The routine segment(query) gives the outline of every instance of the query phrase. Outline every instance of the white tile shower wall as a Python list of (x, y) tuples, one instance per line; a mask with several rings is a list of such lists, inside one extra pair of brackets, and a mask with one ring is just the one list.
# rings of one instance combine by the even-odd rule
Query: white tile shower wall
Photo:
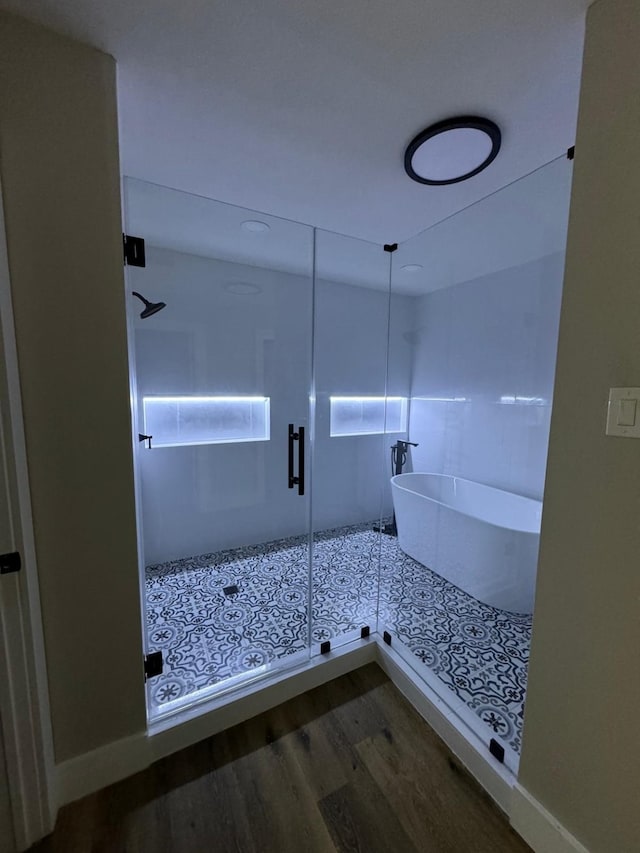
[[(141, 476), (145, 559), (147, 564), (298, 534), (305, 525), (305, 508), (286, 487), (287, 422), (305, 423), (308, 415), (308, 379), (310, 368), (310, 347), (307, 329), (311, 308), (311, 284), (308, 278), (147, 246), (147, 268), (133, 269), (132, 287), (151, 299), (165, 301), (168, 307), (147, 320), (136, 319), (135, 330), (138, 397), (158, 395), (257, 395), (270, 397), (271, 441), (176, 447), (138, 448)], [(229, 292), (228, 285), (255, 285), (261, 290), (250, 294)]]
[(410, 351), (400, 335), (411, 317), (409, 298), (397, 295), (392, 297), (392, 329), (388, 330), (389, 299), (388, 292), (320, 280), (316, 286), (315, 341), (316, 419), (317, 425), (314, 472), (313, 515), (314, 529), (319, 530), (362, 522), (391, 513), (390, 469), (387, 459), (390, 445), (405, 434), (330, 437), (330, 396), (383, 396), (385, 391), (388, 331), (391, 337), (388, 392), (389, 396), (408, 396), (410, 379)]
[[(306, 531), (306, 504), (286, 488), (287, 423), (307, 423), (310, 367), (311, 284), (308, 278), (147, 246), (147, 267), (141, 271), (131, 267), (132, 287), (151, 299), (165, 301), (168, 308), (146, 320), (135, 319), (138, 396), (189, 394), (266, 395), (271, 401), (271, 440), (266, 442), (138, 449), (141, 475), (145, 562), (150, 564), (298, 535)], [(380, 291), (328, 282), (317, 282), (316, 368), (318, 380), (318, 445), (321, 464), (316, 467), (314, 486), (314, 521), (317, 529), (361, 522), (379, 515), (381, 490), (387, 491), (388, 471), (382, 466), (381, 447), (391, 442), (375, 435), (329, 439), (329, 394), (384, 394), (388, 295)], [(409, 348), (402, 341), (394, 350), (392, 394), (409, 395)], [(405, 329), (408, 315), (405, 297), (394, 297), (397, 326)], [(240, 294), (227, 291), (224, 286), (236, 282), (259, 286), (260, 293)]]
[(410, 421), (410, 438), (421, 446), (412, 450), (413, 470), (455, 475), (541, 500), (543, 492), (552, 399), (564, 260), (562, 252), (541, 259), (422, 296), (416, 299)]

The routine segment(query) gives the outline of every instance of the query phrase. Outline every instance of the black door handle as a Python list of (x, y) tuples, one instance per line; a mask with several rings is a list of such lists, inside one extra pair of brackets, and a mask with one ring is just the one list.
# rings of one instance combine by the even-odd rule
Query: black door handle
[[(304, 456), (305, 452), (305, 429), (302, 425), (296, 432), (293, 424), (288, 424), (288, 488), (294, 488), (297, 484), (298, 488), (298, 496), (304, 496), (305, 462)], [(298, 475), (294, 476), (294, 442), (299, 441), (298, 450)]]
[(288, 426), (288, 488), (294, 488), (294, 471), (294, 424), (290, 423)]
[(297, 478), (298, 492), (299, 497), (304, 495), (305, 465), (305, 428), (300, 425), (298, 432), (298, 439), (299, 443), (298, 448), (298, 476)]

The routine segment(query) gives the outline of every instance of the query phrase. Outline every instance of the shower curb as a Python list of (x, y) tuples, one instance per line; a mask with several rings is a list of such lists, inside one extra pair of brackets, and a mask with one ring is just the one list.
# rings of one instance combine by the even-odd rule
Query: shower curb
[(93, 793), (143, 770), (156, 761), (268, 710), (298, 695), (377, 660), (374, 635), (366, 639), (360, 639), (316, 659), (308, 661), (292, 670), (286, 670), (274, 676), (270, 683), (256, 682), (217, 698), (208, 698), (157, 722), (149, 724), (148, 730), (124, 738), (57, 764), (55, 768), (54, 800), (58, 809), (67, 804)]

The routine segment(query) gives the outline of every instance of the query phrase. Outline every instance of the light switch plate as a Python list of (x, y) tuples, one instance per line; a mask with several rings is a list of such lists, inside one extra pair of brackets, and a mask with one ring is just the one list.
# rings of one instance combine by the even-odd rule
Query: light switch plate
[(640, 388), (634, 387), (630, 388), (610, 388), (608, 406), (606, 430), (607, 435), (631, 438), (640, 438)]

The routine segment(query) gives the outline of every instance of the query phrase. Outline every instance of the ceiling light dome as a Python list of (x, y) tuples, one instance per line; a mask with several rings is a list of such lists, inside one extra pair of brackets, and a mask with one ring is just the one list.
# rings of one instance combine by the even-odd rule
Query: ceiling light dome
[(262, 233), (266, 232), (270, 230), (270, 226), (266, 223), (262, 221), (258, 220), (247, 220), (241, 223), (241, 227), (245, 230), (254, 233)]
[(233, 282), (223, 285), (224, 290), (230, 293), (242, 295), (251, 295), (260, 293), (262, 291), (261, 287), (253, 283), (241, 282)]
[(477, 174), (487, 167), (497, 156), (501, 145), (501, 133), (499, 127), (493, 122), (483, 117), (464, 116), (444, 120), (432, 125), (417, 135), (409, 144), (405, 153), (404, 163), (407, 174), (414, 180), (420, 183), (430, 185), (444, 185), (456, 183), (467, 179)]

